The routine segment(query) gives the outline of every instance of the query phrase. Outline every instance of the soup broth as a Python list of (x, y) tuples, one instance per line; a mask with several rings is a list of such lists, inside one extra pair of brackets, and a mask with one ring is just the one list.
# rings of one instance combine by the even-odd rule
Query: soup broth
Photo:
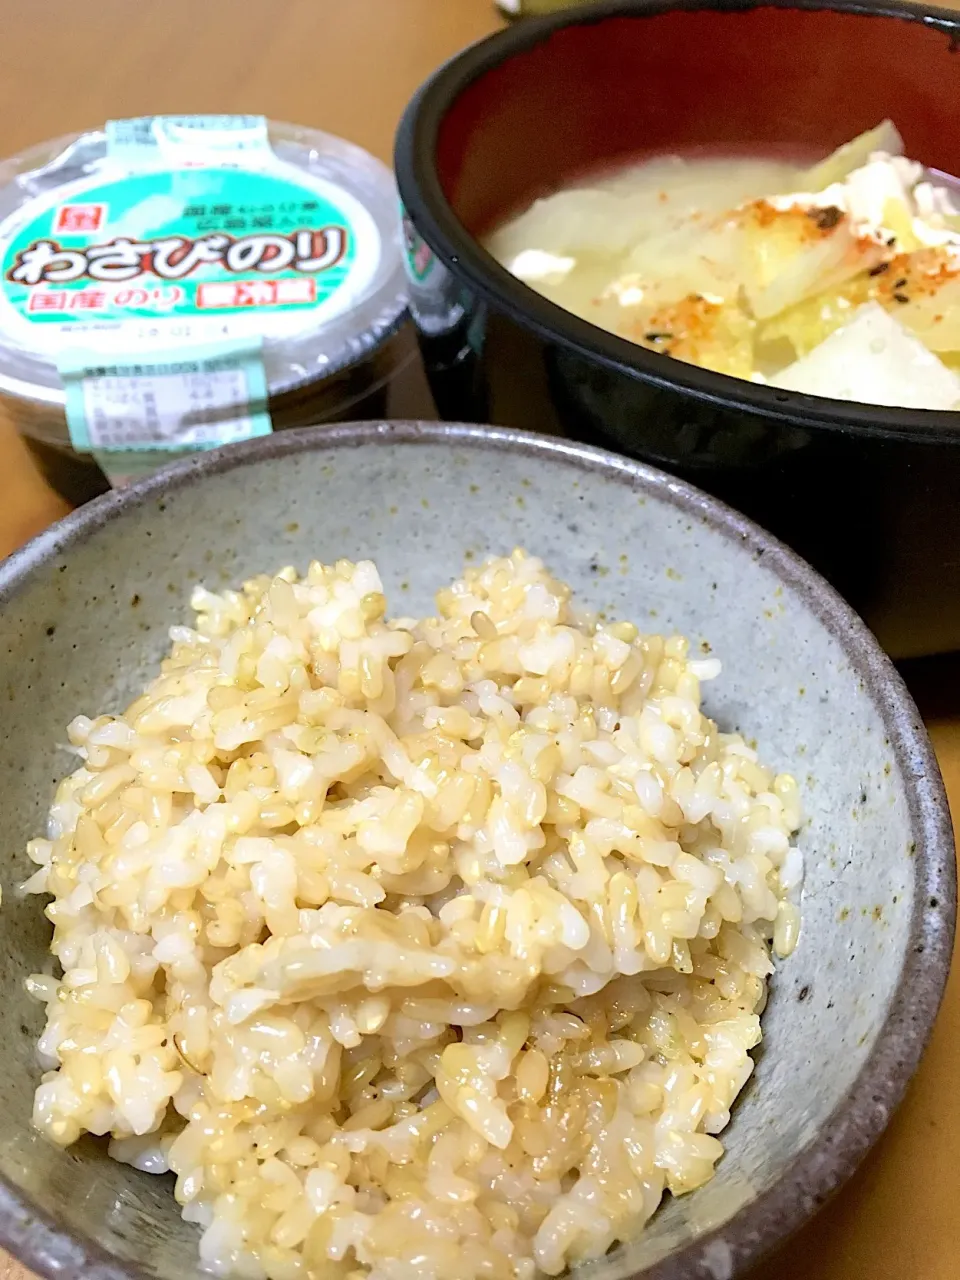
[(922, 166), (902, 156), (900, 138), (887, 122), (814, 167), (755, 157), (657, 157), (576, 185), (539, 200), (491, 234), (486, 246), (514, 275), (558, 305), (592, 323), (658, 353), (738, 377), (814, 394), (923, 408), (953, 408), (960, 403), (960, 219), (946, 187), (933, 183)]

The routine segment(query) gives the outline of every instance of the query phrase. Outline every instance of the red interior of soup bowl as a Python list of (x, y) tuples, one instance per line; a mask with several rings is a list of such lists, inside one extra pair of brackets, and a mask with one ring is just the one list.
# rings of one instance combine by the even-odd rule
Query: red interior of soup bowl
[(449, 202), (470, 233), (481, 235), (536, 197), (577, 175), (646, 155), (691, 152), (821, 155), (889, 116), (902, 133), (907, 155), (933, 168), (960, 175), (960, 130), (954, 126), (960, 94), (960, 52), (951, 36), (922, 22), (866, 6), (860, 12), (778, 7), (739, 8), (728, 1), (711, 8), (603, 4), (481, 73), (459, 95), (440, 124), (436, 153), (438, 177)]

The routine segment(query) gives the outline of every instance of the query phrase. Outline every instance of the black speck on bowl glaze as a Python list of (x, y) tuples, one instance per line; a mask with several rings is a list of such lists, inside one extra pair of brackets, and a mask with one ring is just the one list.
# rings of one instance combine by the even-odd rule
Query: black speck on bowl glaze
[(960, 648), (960, 529), (955, 498), (960, 486), (960, 414), (856, 405), (754, 385), (652, 353), (563, 311), (509, 275), (479, 244), (484, 234), (537, 197), (588, 173), (656, 154), (700, 152), (820, 155), (888, 116), (898, 124), (910, 156), (945, 172), (960, 174), (960, 131), (950, 128), (960, 87), (957, 14), (907, 5), (809, 0), (604, 0), (519, 24), (471, 47), (438, 71), (411, 102), (398, 133), (395, 162), (411, 243), (426, 242), (411, 282), (413, 309), (438, 406), (445, 417), (496, 422), (609, 444), (681, 475), (745, 512), (797, 549), (853, 603), (895, 657)]
[(769, 535), (700, 491), (647, 466), (591, 448), (502, 429), (410, 423), (371, 423), (284, 433), (184, 462), (124, 492), (105, 496), (59, 523), (0, 566), (0, 649), (3, 665), (0, 802), (4, 823), (0, 881), (0, 1242), (50, 1280), (199, 1280), (196, 1230), (179, 1220), (170, 1182), (109, 1162), (102, 1143), (88, 1139), (66, 1153), (46, 1144), (29, 1127), (41, 1010), (23, 992), (24, 977), (51, 964), (41, 901), (18, 896), (16, 887), (31, 871), (22, 849), (41, 829), (55, 784), (76, 762), (57, 746), (75, 713), (120, 709), (145, 681), (167, 645), (167, 627), (188, 615), (189, 588), (200, 578), (216, 586), (291, 562), (373, 555), (381, 567), (388, 593), (404, 612), (428, 608), (433, 588), (459, 571), (465, 558), (509, 551), (517, 542), (543, 554), (589, 606), (632, 618), (647, 629), (680, 630), (722, 658), (723, 676), (708, 687), (707, 710), (725, 726), (756, 736), (762, 756), (799, 777), (808, 819), (799, 839), (808, 863), (801, 945), (775, 976), (754, 1083), (736, 1108), (716, 1178), (692, 1196), (666, 1202), (643, 1236), (584, 1270), (594, 1280), (730, 1280), (807, 1219), (847, 1178), (885, 1125), (918, 1061), (939, 1003), (950, 959), (956, 895), (952, 831), (937, 766), (914, 704), (866, 628), (823, 580)]

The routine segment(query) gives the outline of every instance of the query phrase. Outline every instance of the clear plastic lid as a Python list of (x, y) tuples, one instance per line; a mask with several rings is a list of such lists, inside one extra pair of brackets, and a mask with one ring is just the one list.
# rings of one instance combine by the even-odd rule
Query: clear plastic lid
[(255, 117), (166, 117), (114, 122), (98, 130), (44, 144), (0, 165), (0, 395), (30, 402), (25, 411), (65, 406), (64, 371), (99, 363), (132, 362), (255, 346), (269, 399), (324, 379), (367, 356), (398, 328), (407, 306), (396, 188), (390, 170), (362, 149), (325, 133)]

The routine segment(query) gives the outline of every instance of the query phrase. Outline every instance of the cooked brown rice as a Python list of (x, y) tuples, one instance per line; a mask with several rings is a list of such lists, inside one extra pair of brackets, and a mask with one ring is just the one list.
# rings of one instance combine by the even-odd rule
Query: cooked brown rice
[(257, 1279), (526, 1280), (600, 1253), (641, 1228), (667, 1191), (684, 1194), (711, 1178), (732, 1104), (751, 1072), (773, 949), (785, 956), (797, 940), (802, 859), (790, 840), (800, 820), (796, 782), (763, 767), (741, 737), (722, 733), (700, 711), (700, 684), (721, 671), (714, 657), (691, 657), (686, 639), (639, 635), (635, 626), (575, 616), (566, 587), (520, 550), (475, 569), (437, 595), (437, 617), (386, 621), (382, 584), (373, 563), (312, 564), (302, 579), (290, 568), (224, 593), (194, 592), (195, 627), (175, 626), (160, 675), (124, 714), (74, 719), (68, 734), (83, 764), (59, 786), (45, 839), (32, 841), (30, 892), (45, 893), (63, 978), (34, 975), (29, 987), (49, 1007), (34, 1122), (60, 1145), (86, 1132), (112, 1135), (111, 1155), (154, 1174), (173, 1170), (184, 1218), (201, 1226), (201, 1261), (213, 1274)]

